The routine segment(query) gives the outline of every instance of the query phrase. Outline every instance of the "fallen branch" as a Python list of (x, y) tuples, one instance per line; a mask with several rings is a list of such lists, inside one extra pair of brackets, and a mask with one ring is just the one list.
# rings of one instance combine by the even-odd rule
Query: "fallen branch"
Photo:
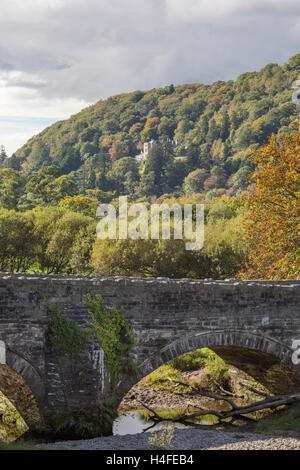
[(153, 419), (154, 421), (158, 420), (156, 421), (162, 421), (163, 419), (162, 417), (158, 415), (155, 411), (148, 406), (146, 405), (141, 401), (137, 399), (136, 401), (138, 402), (145, 408), (152, 413), (153, 413), (153, 416), (150, 418)]
[(187, 412), (178, 418), (166, 418), (162, 417), (151, 408), (149, 406), (138, 400), (142, 405), (145, 408), (152, 413), (151, 419), (156, 422), (165, 421), (179, 422), (181, 423), (190, 424), (191, 420), (200, 417), (210, 415), (217, 417), (219, 422), (230, 419), (230, 423), (233, 423), (236, 419), (251, 422), (255, 421), (254, 419), (248, 416), (249, 414), (266, 409), (274, 409), (282, 406), (286, 406), (300, 401), (300, 393), (289, 395), (284, 395), (272, 396), (266, 393), (257, 390), (244, 384), (240, 383), (240, 385), (258, 395), (265, 398), (245, 406), (238, 406), (224, 394), (222, 395), (209, 392), (184, 382), (169, 380), (176, 383), (176, 386), (182, 385), (190, 388), (192, 391), (201, 396), (211, 398), (217, 401), (225, 401), (232, 408), (229, 410), (219, 411), (217, 410), (193, 407), (199, 410), (192, 413)]
[(258, 390), (244, 384), (240, 382), (239, 385), (258, 395), (263, 396), (267, 398), (271, 398), (271, 395), (268, 394), (264, 392), (258, 391)]

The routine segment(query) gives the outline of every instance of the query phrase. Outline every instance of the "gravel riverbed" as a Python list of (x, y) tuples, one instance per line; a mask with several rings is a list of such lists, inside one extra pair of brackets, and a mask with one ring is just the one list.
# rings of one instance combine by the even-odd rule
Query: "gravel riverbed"
[[(300, 435), (290, 437), (286, 436), (272, 436), (260, 434), (237, 432), (227, 432), (212, 430), (178, 429), (174, 431), (173, 448), (169, 450), (271, 450), (300, 450)], [(149, 442), (149, 437), (154, 433), (143, 433), (130, 435), (104, 437), (86, 440), (59, 442), (48, 444), (44, 444), (43, 447), (58, 450), (153, 450)]]

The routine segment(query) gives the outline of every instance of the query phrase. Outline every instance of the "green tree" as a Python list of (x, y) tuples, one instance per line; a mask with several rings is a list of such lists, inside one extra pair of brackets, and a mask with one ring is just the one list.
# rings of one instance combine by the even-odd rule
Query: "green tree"
[(5, 158), (1, 165), (2, 168), (10, 168), (17, 171), (21, 171), (21, 167), (20, 158), (18, 158), (14, 153), (11, 157)]
[(211, 145), (212, 143), (220, 137), (220, 130), (217, 124), (216, 123), (215, 119), (212, 119), (209, 124), (209, 128), (206, 137), (206, 142)]
[(61, 174), (67, 174), (78, 169), (82, 163), (82, 160), (79, 151), (75, 148), (65, 143), (61, 143), (63, 144), (58, 148), (57, 152), (58, 156), (56, 160), (61, 168)]
[(206, 179), (204, 183), (204, 190), (207, 191), (217, 188), (221, 188), (225, 186), (227, 177), (226, 173), (224, 169), (216, 165), (211, 168), (211, 169), (209, 178)]
[(230, 122), (229, 117), (227, 111), (226, 113), (222, 118), (220, 128), (220, 138), (221, 138), (224, 143), (229, 136), (230, 134)]
[(24, 272), (28, 270), (34, 261), (34, 255), (35, 239), (32, 221), (29, 215), (11, 210), (0, 209), (0, 270), (10, 272)]
[(195, 144), (193, 144), (189, 146), (186, 153), (187, 157), (187, 163), (190, 169), (194, 169), (198, 167), (199, 165), (199, 161), (200, 153), (199, 146)]
[(78, 193), (78, 189), (76, 183), (67, 176), (64, 175), (50, 182), (47, 188), (47, 198), (50, 204), (56, 204), (62, 199), (67, 196), (73, 196)]
[(19, 201), (25, 189), (25, 183), (26, 181), (24, 175), (20, 172), (9, 168), (0, 170), (0, 207), (7, 209), (16, 209)]
[(96, 220), (77, 212), (71, 212), (61, 208), (53, 207), (40, 207), (30, 212), (33, 223), (34, 238), (33, 253), (34, 251), (36, 269), (49, 274), (70, 273), (74, 272), (79, 273), (89, 273), (89, 259), (95, 236), (96, 226)]
[(36, 140), (33, 145), (29, 156), (23, 164), (23, 168), (26, 173), (30, 173), (36, 170), (50, 165), (51, 164), (49, 147), (41, 140)]
[(158, 194), (158, 189), (155, 182), (155, 175), (154, 171), (153, 171), (142, 174), (140, 184), (138, 189), (138, 193), (141, 197), (146, 196), (154, 196)]
[(199, 193), (204, 191), (204, 183), (208, 176), (207, 170), (203, 169), (198, 169), (188, 174), (184, 181), (183, 187), (185, 194), (190, 195), (194, 193)]
[(7, 156), (5, 148), (3, 145), (0, 145), (0, 164), (3, 163), (8, 156)]
[(178, 160), (174, 160), (169, 162), (166, 167), (165, 172), (165, 185), (167, 192), (171, 192), (177, 188), (181, 188), (183, 181), (186, 176), (188, 172), (188, 166), (186, 161)]
[(75, 248), (78, 248), (78, 244), (75, 244), (78, 238), (83, 238), (87, 235), (90, 235), (91, 226), (95, 234), (96, 222), (91, 218), (78, 213), (67, 212), (56, 222), (55, 229), (47, 245), (46, 254), (51, 263), (52, 273), (72, 272), (72, 269), (70, 265), (70, 261), (74, 255)]
[(90, 217), (95, 217), (97, 208), (99, 204), (97, 199), (80, 194), (73, 196), (67, 196), (59, 201), (59, 207), (72, 212), (77, 212)]
[(124, 194), (133, 190), (138, 187), (139, 179), (139, 173), (137, 164), (135, 159), (131, 157), (124, 157), (114, 162), (111, 169), (107, 174), (107, 179), (113, 183), (113, 187), (117, 192), (117, 194)]
[(245, 165), (240, 168), (233, 176), (233, 186), (235, 190), (243, 190), (248, 186), (249, 182), (249, 176), (252, 172), (253, 170), (250, 165)]
[(78, 192), (76, 183), (66, 176), (67, 175), (60, 176), (60, 168), (56, 166), (49, 166), (41, 170), (36, 174), (32, 175), (29, 179), (26, 185), (26, 191), (28, 195), (28, 198), (31, 202), (33, 206), (40, 205), (46, 205), (57, 204), (59, 200), (67, 196), (73, 196)]
[(155, 182), (157, 194), (158, 195), (162, 194), (163, 187), (166, 168), (170, 162), (174, 160), (174, 151), (171, 142), (167, 141), (163, 141), (154, 143), (149, 153), (146, 164), (145, 169), (145, 174), (154, 173), (155, 177)]

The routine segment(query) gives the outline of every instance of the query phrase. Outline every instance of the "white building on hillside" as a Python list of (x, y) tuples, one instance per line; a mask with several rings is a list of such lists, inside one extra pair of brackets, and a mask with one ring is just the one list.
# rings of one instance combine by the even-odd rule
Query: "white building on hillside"
[(144, 145), (144, 155), (147, 157), (152, 147), (155, 142), (156, 141), (152, 140), (148, 142), (145, 142)]
[(136, 161), (144, 166), (148, 157), (149, 152), (155, 142), (156, 141), (152, 140), (148, 142), (145, 142), (143, 145), (143, 151), (135, 157)]
[[(152, 139), (152, 140), (143, 144), (143, 151), (139, 154), (135, 156), (136, 161), (140, 164), (145, 165), (150, 151), (152, 147), (155, 142), (156, 141)], [(177, 140), (170, 140), (171, 143), (173, 147), (177, 147), (179, 144)]]

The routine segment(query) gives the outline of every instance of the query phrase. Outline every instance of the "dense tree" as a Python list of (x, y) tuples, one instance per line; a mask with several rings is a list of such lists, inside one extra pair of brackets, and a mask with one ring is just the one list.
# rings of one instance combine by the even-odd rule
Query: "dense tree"
[(206, 142), (211, 145), (212, 145), (212, 143), (220, 137), (220, 129), (215, 120), (216, 119), (212, 119), (209, 124), (209, 128), (206, 137)]
[(138, 193), (141, 197), (146, 196), (154, 196), (158, 195), (158, 189), (155, 181), (156, 179), (154, 171), (149, 171), (149, 172), (142, 174), (140, 184), (138, 189)]
[(16, 212), (12, 210), (11, 211), (0, 209), (0, 270), (9, 272), (22, 271), (24, 272), (29, 269), (34, 261), (34, 254), (35, 240), (32, 221), (30, 217), (26, 214)]
[[(49, 274), (69, 272), (80, 272), (85, 273), (93, 243), (96, 225), (96, 220), (77, 212), (71, 212), (61, 208), (48, 207), (36, 209), (30, 213), (33, 221), (34, 239), (33, 251), (35, 258), (36, 269)], [(83, 264), (80, 270), (80, 260)]]
[(50, 157), (50, 151), (48, 145), (40, 140), (36, 140), (34, 143), (30, 154), (26, 160), (23, 165), (23, 169), (28, 173), (47, 166), (51, 164)]
[(180, 159), (174, 159), (169, 162), (166, 166), (165, 171), (165, 188), (167, 192), (171, 192), (176, 189), (180, 189), (187, 174), (189, 168), (187, 162)]
[[(241, 75), (236, 81), (218, 82), (211, 85), (192, 84), (119, 95), (99, 102), (66, 121), (57, 122), (32, 139), (9, 159), (0, 147), (0, 269), (16, 271), (41, 271), (49, 273), (88, 273), (146, 275), (180, 277), (226, 277), (235, 275), (249, 252), (249, 261), (242, 274), (246, 277), (292, 278), (299, 276), (299, 133), (292, 134), (298, 127), (295, 104), (291, 101), (290, 85), (299, 75), (300, 53), (281, 67), (271, 63), (260, 71)], [(96, 207), (101, 202), (110, 202), (119, 194), (129, 194), (134, 201), (138, 196), (145, 202), (157, 196), (161, 202), (182, 204), (198, 192), (197, 200), (206, 200), (206, 241), (204, 249), (197, 252), (187, 252), (182, 240), (95, 241)], [(234, 196), (246, 191), (250, 215), (245, 226), (245, 245), (241, 225), (242, 209)], [(150, 139), (156, 139), (145, 166), (138, 165), (134, 157)], [(273, 137), (268, 145), (259, 150), (273, 131), (282, 139)], [(249, 174), (254, 171), (253, 183), (247, 188)]]
[(205, 181), (204, 184), (204, 189), (205, 191), (209, 191), (211, 189), (224, 187), (226, 182), (226, 173), (224, 169), (216, 165), (211, 168), (210, 175)]
[(117, 141), (115, 141), (112, 145), (111, 150), (110, 148), (110, 153), (112, 161), (115, 161), (119, 159), (129, 155), (129, 148), (127, 144), (123, 142)]
[(245, 189), (248, 186), (249, 182), (249, 176), (250, 174), (253, 170), (250, 165), (248, 166), (242, 166), (233, 176), (233, 188), (237, 190), (237, 191)]
[(147, 141), (153, 139), (157, 139), (158, 135), (157, 133), (158, 129), (159, 122), (159, 118), (155, 117), (151, 118), (148, 118), (144, 128), (141, 134), (141, 137), (142, 141)]
[(11, 157), (7, 158), (4, 159), (0, 165), (1, 168), (10, 168), (14, 170), (19, 171), (21, 170), (21, 166), (20, 159), (15, 156), (17, 155), (13, 154)]
[(137, 163), (135, 159), (131, 157), (124, 157), (114, 162), (111, 169), (107, 174), (107, 179), (113, 183), (113, 188), (117, 191), (117, 195), (122, 194), (130, 193), (134, 192), (134, 189), (137, 189), (139, 181), (139, 175)]
[(63, 175), (50, 182), (46, 189), (47, 198), (51, 204), (55, 204), (59, 202), (63, 198), (67, 196), (74, 196), (78, 191), (77, 184), (65, 175)]
[(204, 183), (208, 176), (207, 171), (204, 169), (198, 169), (188, 174), (184, 181), (184, 185), (183, 187), (185, 194), (190, 195), (194, 193), (200, 193), (204, 191)]
[(77, 185), (69, 178), (66, 175), (60, 176), (60, 168), (56, 166), (50, 166), (41, 170), (36, 174), (32, 175), (29, 179), (26, 185), (26, 190), (28, 194), (28, 198), (32, 203), (34, 205), (49, 205), (57, 203), (61, 199), (67, 196), (74, 196), (77, 192)]
[[(49, 274), (60, 273), (77, 273), (88, 274), (92, 272), (103, 274), (120, 274), (180, 277), (219, 277), (232, 276), (237, 270), (238, 264), (246, 257), (240, 245), (242, 238), (238, 230), (239, 224), (237, 209), (234, 199), (218, 200), (208, 203), (206, 211), (208, 223), (206, 228), (209, 238), (203, 250), (196, 252), (186, 251), (184, 240), (137, 240), (103, 241), (96, 239), (96, 225), (95, 210), (100, 197), (96, 190), (90, 190), (90, 196), (67, 197), (60, 201), (59, 207), (39, 207), (24, 213), (0, 209), (0, 270), (44, 272)], [(171, 204), (176, 202), (182, 205), (187, 202), (186, 198), (176, 201), (173, 197), (169, 200), (163, 197), (160, 202)]]
[[(203, 249), (199, 251), (186, 251), (185, 246), (185, 240), (130, 240), (96, 240), (91, 257), (91, 263), (96, 273), (103, 275), (129, 275), (138, 276), (142, 275), (161, 276), (174, 278), (187, 277), (199, 278), (212, 277), (218, 279), (234, 275), (246, 256), (242, 241), (242, 216), (227, 204), (223, 203), (222, 210), (219, 206), (219, 213), (215, 212), (206, 227), (207, 241)], [(227, 219), (225, 224), (224, 219)]]
[(279, 142), (272, 136), (269, 143), (256, 152), (250, 160), (258, 166), (252, 176), (252, 180), (256, 183), (256, 188), (253, 194), (249, 194), (247, 201), (250, 211), (245, 222), (246, 240), (250, 250), (249, 261), (246, 271), (242, 274), (246, 278), (269, 278), (273, 279), (296, 278), (300, 276), (300, 207), (299, 203), (300, 173), (300, 132), (282, 137)]
[(230, 122), (229, 117), (227, 111), (226, 113), (222, 118), (220, 128), (220, 137), (224, 143), (229, 136), (230, 134)]
[(97, 208), (99, 204), (98, 200), (94, 198), (80, 194), (75, 196), (67, 196), (59, 201), (59, 207), (72, 212), (78, 212), (84, 215), (91, 217), (95, 217)]
[(61, 166), (61, 173), (63, 174), (67, 174), (78, 169), (82, 163), (82, 160), (80, 154), (78, 150), (65, 144), (64, 144), (59, 148), (58, 153), (59, 157), (57, 158), (60, 168)]
[[(94, 220), (82, 214), (67, 212), (57, 220), (55, 230), (50, 239), (47, 245), (46, 254), (51, 264), (51, 269), (53, 273), (67, 272), (71, 272), (72, 268), (70, 265), (70, 261), (75, 263), (75, 258), (78, 258), (78, 250), (81, 251), (83, 240), (87, 234), (88, 240), (90, 240), (91, 231), (95, 233), (96, 224)], [(88, 261), (89, 259), (89, 249), (86, 255)], [(91, 250), (92, 245), (88, 246)], [(81, 257), (83, 253), (79, 253)], [(79, 265), (77, 261), (75, 265)]]
[(21, 172), (9, 168), (0, 170), (0, 207), (7, 209), (16, 209), (21, 196), (25, 189), (25, 184), (26, 180), (24, 176)]
[(8, 157), (6, 153), (5, 147), (2, 145), (0, 145), (0, 164), (4, 162), (4, 160)]
[(167, 140), (163, 140), (155, 143), (150, 150), (145, 168), (145, 174), (151, 173), (153, 172), (155, 176), (156, 194), (161, 195), (163, 191), (163, 185), (164, 187), (166, 169), (170, 163), (174, 158), (174, 151), (171, 143)]
[[(5, 164), (16, 170), (22, 168), (30, 175), (43, 167), (55, 164), (61, 168), (62, 174), (69, 175), (83, 193), (87, 186), (91, 188), (98, 187), (105, 191), (112, 189), (106, 177), (113, 161), (129, 156), (133, 157), (141, 151), (144, 143), (152, 139), (175, 139), (178, 145), (175, 151), (177, 156), (187, 157), (188, 173), (200, 167), (209, 170), (215, 165), (220, 165), (227, 170), (227, 189), (233, 192), (243, 190), (243, 186), (232, 185), (234, 180), (233, 176), (239, 169), (228, 163), (228, 159), (237, 160), (241, 152), (248, 152), (253, 145), (261, 145), (265, 143), (272, 132), (282, 135), (297, 128), (296, 106), (291, 100), (291, 83), (298, 78), (299, 53), (282, 66), (275, 64), (269, 64), (260, 71), (242, 74), (236, 81), (218, 81), (211, 85), (190, 84), (118, 95), (90, 106), (68, 120), (57, 122), (29, 141), (17, 152), (14, 158), (6, 159)], [(158, 194), (162, 191), (172, 190), (172, 185), (162, 170)], [(133, 178), (128, 174), (127, 187), (131, 193), (133, 189)], [(153, 167), (145, 171), (154, 171), (157, 180), (159, 171)], [(247, 166), (247, 160), (241, 159), (242, 165)], [(210, 185), (209, 191), (215, 189)]]
[(191, 144), (188, 148), (186, 153), (187, 159), (187, 163), (190, 169), (194, 169), (198, 167), (199, 165), (200, 150), (198, 145), (194, 144)]

